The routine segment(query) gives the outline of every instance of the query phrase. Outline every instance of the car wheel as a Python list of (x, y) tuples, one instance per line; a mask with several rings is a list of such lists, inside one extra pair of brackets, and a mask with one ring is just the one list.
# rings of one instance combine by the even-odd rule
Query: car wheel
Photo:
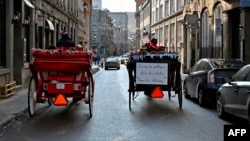
[(198, 101), (199, 105), (203, 107), (204, 105), (205, 107), (205, 99), (204, 94), (202, 89), (199, 89), (198, 92)]
[(223, 118), (225, 116), (225, 112), (224, 111), (222, 98), (220, 94), (218, 94), (216, 102), (216, 108), (217, 114), (219, 118)]
[(250, 106), (249, 104), (248, 111), (248, 122), (250, 126)]

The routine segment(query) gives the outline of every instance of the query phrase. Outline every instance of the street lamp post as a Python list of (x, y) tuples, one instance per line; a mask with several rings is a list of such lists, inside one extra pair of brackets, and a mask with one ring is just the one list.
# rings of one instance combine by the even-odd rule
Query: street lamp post
[(95, 33), (93, 36), (94, 46), (94, 50), (92, 50), (96, 53), (97, 53), (99, 48), (98, 49), (97, 39), (97, 35)]
[(85, 34), (88, 33), (88, 29), (89, 25), (87, 22), (87, 21), (83, 15), (85, 15), (85, 12), (86, 14), (88, 7), (88, 5), (85, 1), (77, 10), (77, 15), (78, 23), (75, 39), (76, 39), (76, 43), (77, 42), (83, 46), (85, 46), (89, 41), (88, 37), (84, 37)]
[(88, 5), (85, 1), (82, 5), (83, 10), (81, 10), (77, 11), (77, 16), (79, 16), (78, 12), (81, 12), (82, 13), (87, 11), (88, 9)]

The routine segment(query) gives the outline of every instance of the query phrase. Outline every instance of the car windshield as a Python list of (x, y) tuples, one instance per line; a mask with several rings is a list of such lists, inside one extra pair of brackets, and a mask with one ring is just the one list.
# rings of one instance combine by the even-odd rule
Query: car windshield
[(246, 63), (240, 60), (230, 60), (224, 59), (226, 60), (220, 59), (222, 60), (210, 60), (211, 63), (214, 68), (224, 68), (235, 69), (239, 69), (246, 65)]

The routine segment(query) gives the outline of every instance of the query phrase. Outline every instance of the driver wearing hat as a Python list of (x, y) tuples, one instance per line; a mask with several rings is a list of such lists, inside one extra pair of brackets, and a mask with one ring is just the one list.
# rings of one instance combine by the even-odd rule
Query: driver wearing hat
[(69, 39), (68, 33), (65, 29), (61, 34), (61, 39), (56, 43), (56, 47), (75, 47), (76, 45), (75, 44), (71, 39), (70, 37)]

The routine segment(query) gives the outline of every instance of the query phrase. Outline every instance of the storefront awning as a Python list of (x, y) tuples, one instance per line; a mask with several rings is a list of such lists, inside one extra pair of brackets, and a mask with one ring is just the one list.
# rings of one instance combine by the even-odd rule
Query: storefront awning
[(50, 30), (54, 30), (54, 26), (52, 22), (50, 20), (46, 19), (47, 24), (48, 22), (49, 28)]
[(28, 7), (33, 8), (34, 8), (33, 4), (28, 0), (24, 0), (25, 3)]

